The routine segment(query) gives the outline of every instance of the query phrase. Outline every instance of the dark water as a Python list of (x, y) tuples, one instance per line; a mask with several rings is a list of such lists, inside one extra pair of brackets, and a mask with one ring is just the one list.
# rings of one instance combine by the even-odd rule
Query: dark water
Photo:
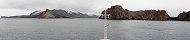
[[(103, 20), (92, 18), (77, 18), (75, 19), (0, 19), (0, 40), (98, 40), (103, 38)], [(152, 21), (134, 20), (109, 20), (108, 38), (114, 40), (190, 40), (190, 22), (186, 21)]]

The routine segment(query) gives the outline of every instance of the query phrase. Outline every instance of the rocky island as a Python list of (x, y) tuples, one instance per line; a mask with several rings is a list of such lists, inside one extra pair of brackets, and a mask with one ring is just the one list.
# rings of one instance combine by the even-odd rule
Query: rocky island
[(183, 12), (178, 15), (178, 17), (174, 18), (180, 21), (190, 21), (190, 11), (186, 12)]
[(90, 15), (78, 12), (74, 12), (62, 10), (61, 9), (59, 10), (55, 10), (57, 9), (51, 10), (47, 9), (44, 11), (37, 11), (33, 12), (29, 15), (25, 15), (15, 16), (1, 16), (1, 18), (98, 18), (98, 16), (96, 15)]
[(123, 9), (122, 6), (118, 5), (114, 5), (116, 6), (110, 6), (112, 7), (105, 10), (103, 10), (99, 18), (100, 19), (104, 19), (105, 15), (105, 13), (107, 13), (106, 17), (108, 18), (106, 19), (113, 20), (162, 20), (160, 21), (169, 20), (184, 21), (190, 21), (190, 11), (186, 12), (184, 12), (180, 13), (177, 17), (170, 17), (165, 10), (145, 10), (135, 11), (131, 11), (127, 9)]
[(114, 5), (116, 6), (111, 6), (113, 7), (109, 8), (105, 11), (106, 10), (102, 11), (100, 18), (99, 16), (99, 19), (104, 19), (104, 14), (106, 11), (107, 15), (107, 19), (116, 20), (169, 20), (170, 18), (170, 17), (165, 10), (144, 10), (136, 11), (132, 11), (125, 9), (124, 9), (119, 5)]

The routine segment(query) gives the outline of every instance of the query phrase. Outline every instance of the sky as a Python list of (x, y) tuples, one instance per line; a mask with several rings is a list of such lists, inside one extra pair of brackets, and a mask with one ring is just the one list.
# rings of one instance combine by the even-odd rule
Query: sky
[(146, 10), (154, 9), (157, 10), (166, 10), (169, 15), (173, 17), (178, 16), (178, 14), (184, 11), (186, 11), (184, 12), (190, 11), (190, 5), (187, 4), (190, 4), (190, 0), (0, 0), (0, 16), (6, 16), (23, 15), (27, 15), (35, 11), (44, 11), (46, 9), (61, 9), (69, 11), (80, 12), (90, 14), (95, 14), (99, 15), (102, 11), (103, 10), (104, 10), (112, 6), (116, 5), (120, 5), (125, 9), (132, 10), (130, 11)]

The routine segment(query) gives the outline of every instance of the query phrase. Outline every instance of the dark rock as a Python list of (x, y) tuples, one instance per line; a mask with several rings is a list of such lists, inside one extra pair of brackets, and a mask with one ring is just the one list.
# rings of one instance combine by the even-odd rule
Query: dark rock
[(190, 11), (186, 12), (184, 12), (179, 14), (177, 20), (182, 21), (190, 21)]
[(7, 16), (1, 16), (1, 18), (7, 18)]
[(170, 17), (170, 20), (177, 20), (179, 18), (177, 17)]
[[(124, 9), (119, 5), (115, 5), (117, 6), (112, 6), (112, 7), (107, 9), (106, 12), (108, 14), (107, 19), (118, 20), (168, 20), (170, 17), (166, 12), (165, 10), (148, 10), (134, 11), (130, 11), (126, 9)], [(104, 15), (105, 11), (106, 10), (102, 11), (101, 15), (102, 14), (99, 18), (102, 19), (104, 19)]]

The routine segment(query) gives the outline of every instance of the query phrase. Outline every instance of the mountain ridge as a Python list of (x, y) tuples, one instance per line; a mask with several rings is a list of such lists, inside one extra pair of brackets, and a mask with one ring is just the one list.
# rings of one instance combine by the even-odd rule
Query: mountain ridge
[(67, 11), (65, 10), (60, 9), (58, 10), (55, 9), (51, 10), (47, 9), (44, 11), (35, 11), (28, 15), (24, 15), (14, 16), (1, 16), (1, 18), (98, 18), (98, 15), (89, 15), (84, 13), (78, 12)]

